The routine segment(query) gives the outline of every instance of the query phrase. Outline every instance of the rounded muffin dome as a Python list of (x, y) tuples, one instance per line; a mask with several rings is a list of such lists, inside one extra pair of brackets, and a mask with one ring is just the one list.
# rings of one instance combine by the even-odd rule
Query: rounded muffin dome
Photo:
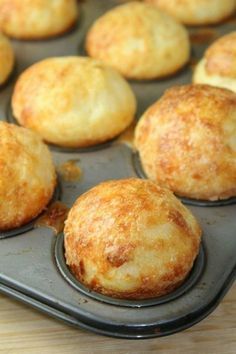
[(8, 78), (12, 71), (14, 66), (14, 54), (13, 49), (10, 42), (9, 41), (4, 35), (0, 33), (0, 85), (4, 83)]
[(65, 32), (71, 28), (75, 23), (78, 17), (78, 9), (77, 0), (0, 0), (0, 29), (9, 36), (12, 37), (22, 39), (41, 39), (55, 36)]
[(193, 79), (194, 83), (201, 83), (226, 88), (236, 92), (236, 31), (224, 36), (215, 41), (207, 50), (203, 58), (197, 65), (195, 69)]
[(174, 17), (181, 22), (188, 25), (197, 25), (212, 24), (220, 22), (229, 16), (235, 11), (236, 7), (236, 0), (180, 0), (145, 0), (145, 2), (155, 5), (159, 8), (165, 11)]
[(189, 58), (190, 46), (188, 36), (186, 29), (172, 18), (151, 5), (135, 2), (131, 2), (114, 8), (106, 13), (97, 20), (95, 22), (87, 34), (86, 43), (86, 50), (90, 56), (101, 60), (115, 68), (127, 78), (140, 79), (151, 79), (161, 77), (172, 74), (185, 65)]
[(211, 200), (225, 199), (236, 195), (236, 94), (228, 90), (205, 85), (187, 85), (172, 88), (166, 91), (163, 97), (149, 108), (138, 123), (135, 133), (135, 144), (139, 152), (143, 168), (148, 177), (169, 188), (178, 195), (196, 199)]
[(103, 182), (79, 197), (69, 213), (65, 228), (65, 255), (67, 264), (78, 280), (91, 289), (109, 296), (126, 299), (142, 299), (156, 297), (169, 293), (181, 284), (188, 274), (198, 253), (201, 235), (201, 231), (197, 222), (189, 210), (185, 208), (169, 190), (161, 188), (152, 181), (131, 178), (129, 179)]
[(75, 147), (85, 147), (104, 142), (113, 138), (122, 132), (133, 120), (136, 108), (136, 102), (135, 97), (128, 83), (113, 69), (94, 59), (82, 57), (62, 57), (60, 58), (51, 58), (38, 62), (26, 70), (19, 78), (15, 87), (12, 100), (13, 114), (20, 124), (38, 132), (45, 141), (62, 146)]
[(50, 153), (48, 149), (38, 136), (34, 133), (27, 129), (3, 122), (0, 122), (0, 230), (8, 230), (21, 226), (35, 218), (45, 208), (52, 197), (56, 182), (56, 178), (55, 171)]

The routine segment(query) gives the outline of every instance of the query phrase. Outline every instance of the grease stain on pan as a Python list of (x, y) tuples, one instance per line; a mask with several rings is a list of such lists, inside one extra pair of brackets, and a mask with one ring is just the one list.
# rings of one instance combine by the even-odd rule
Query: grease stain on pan
[(217, 38), (219, 37), (219, 33), (214, 29), (210, 28), (200, 28), (202, 29), (195, 30), (191, 33), (190, 34), (190, 39), (191, 43), (198, 44), (203, 44), (211, 42)]
[(196, 57), (191, 57), (190, 60), (189, 64), (191, 69), (194, 70), (196, 66), (198, 63), (199, 59), (195, 58)]
[(57, 171), (63, 180), (67, 182), (75, 182), (80, 181), (83, 175), (83, 173), (82, 169), (78, 165), (79, 160), (77, 159), (73, 159), (62, 163), (62, 164), (57, 167)]
[(69, 208), (63, 203), (59, 201), (54, 201), (48, 208), (42, 215), (42, 216), (37, 219), (35, 223), (35, 227), (47, 227), (52, 229), (55, 235), (56, 235), (63, 231), (64, 227), (64, 223), (67, 217), (69, 210)]

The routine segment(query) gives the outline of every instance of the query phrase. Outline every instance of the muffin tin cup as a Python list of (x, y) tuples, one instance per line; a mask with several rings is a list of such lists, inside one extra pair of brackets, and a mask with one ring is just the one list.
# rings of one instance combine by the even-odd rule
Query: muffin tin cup
[[(102, 295), (89, 290), (77, 281), (65, 263), (63, 245), (63, 233), (56, 236), (50, 228), (44, 227), (34, 228), (34, 222), (15, 230), (0, 234), (0, 292), (11, 296), (71, 325), (101, 334), (115, 337), (135, 339), (159, 337), (180, 331), (193, 325), (208, 315), (219, 303), (234, 281), (236, 273), (235, 255), (236, 251), (235, 197), (229, 200), (217, 202), (194, 201), (180, 198), (189, 208), (198, 220), (203, 230), (203, 242), (191, 273), (182, 285), (175, 291), (163, 297), (139, 301), (121, 300)], [(48, 145), (52, 153), (55, 165), (59, 166), (70, 160), (76, 161), (83, 172), (82, 179), (73, 182), (64, 179), (60, 175), (60, 201), (70, 208), (80, 195), (103, 180), (136, 177), (145, 178), (137, 155), (117, 138), (110, 142), (95, 147), (83, 149), (70, 149)], [(13, 78), (2, 89), (0, 97), (1, 118), (7, 117), (7, 121), (16, 124), (10, 108), (10, 101), (13, 90), (13, 82), (20, 73), (32, 64), (47, 57), (84, 54), (83, 43), (87, 30), (96, 18), (115, 5), (121, 4), (119, 0), (87, 0), (81, 4), (82, 10), (78, 26), (71, 32), (61, 37), (43, 41), (12, 41), (16, 53), (17, 63)], [(191, 82), (192, 70), (189, 64), (175, 75), (162, 80), (142, 81), (129, 81), (137, 97), (138, 105), (137, 117), (141, 116), (144, 111), (163, 94), (166, 89), (172, 86)], [(210, 41), (199, 43), (193, 43), (192, 53), (194, 61), (199, 60)], [(218, 36), (234, 30), (235, 23), (231, 21), (215, 27), (211, 30)], [(199, 32), (197, 28), (189, 31), (194, 33)]]
[(34, 228), (35, 220), (34, 220), (20, 227), (16, 228), (12, 230), (2, 231), (0, 231), (0, 240), (6, 238), (13, 237), (27, 232), (33, 229)]
[[(47, 144), (51, 151), (70, 153), (75, 152), (75, 153), (92, 152), (108, 148), (112, 145), (111, 144), (117, 139), (115, 138), (106, 142), (87, 147), (65, 147), (49, 143), (47, 143)], [(11, 99), (8, 104), (6, 116), (8, 124), (9, 123), (19, 125), (19, 124), (13, 114), (11, 104)]]
[(120, 299), (107, 296), (94, 291), (90, 290), (80, 282), (76, 279), (67, 266), (64, 254), (64, 235), (60, 234), (57, 238), (55, 246), (55, 257), (58, 268), (63, 276), (67, 282), (80, 292), (98, 301), (117, 306), (135, 308), (154, 306), (162, 304), (171, 301), (180, 296), (186, 292), (197, 282), (201, 275), (203, 271), (205, 262), (205, 255), (202, 243), (200, 247), (199, 253), (195, 261), (192, 269), (190, 273), (184, 282), (177, 289), (166, 295), (160, 297), (142, 300), (132, 300)]
[[(17, 236), (27, 232), (31, 230), (35, 227), (35, 224), (40, 217), (41, 217), (44, 212), (44, 211), (31, 221), (17, 228), (11, 230), (1, 231), (0, 229), (0, 240), (6, 238)], [(60, 199), (60, 194), (61, 192), (59, 179), (57, 177), (57, 184), (54, 191), (53, 195), (46, 208), (46, 209), (54, 202)]]
[[(193, 199), (180, 196), (176, 195), (184, 204), (188, 205), (204, 207), (210, 207), (225, 206), (233, 204), (236, 204), (236, 197), (228, 198), (228, 199), (212, 201), (208, 200)], [(143, 169), (142, 166), (139, 154), (138, 152), (134, 152), (133, 155), (133, 165), (138, 177), (145, 179), (147, 179), (148, 178)]]

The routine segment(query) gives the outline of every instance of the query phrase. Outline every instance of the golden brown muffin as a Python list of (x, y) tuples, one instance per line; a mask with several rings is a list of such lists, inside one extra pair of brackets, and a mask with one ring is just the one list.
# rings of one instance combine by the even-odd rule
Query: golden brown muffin
[(9, 41), (4, 35), (0, 33), (0, 85), (4, 83), (8, 78), (12, 71), (14, 66), (14, 54), (13, 49), (10, 42)]
[(55, 186), (56, 180), (55, 170), (53, 165), (51, 156), (49, 151), (38, 136), (30, 130), (0, 121), (0, 230), (6, 230), (15, 228), (21, 226), (35, 218), (46, 206), (52, 197)]
[(109, 296), (126, 299), (142, 299), (156, 297), (169, 293), (181, 284), (188, 274), (198, 253), (201, 235), (200, 227), (190, 211), (183, 206), (171, 192), (148, 180), (131, 178), (129, 179), (103, 182), (79, 197), (69, 213), (65, 228), (65, 255), (67, 264), (78, 280), (91, 289)]
[(12, 37), (22, 39), (39, 39), (51, 37), (61, 34), (69, 30), (75, 23), (78, 17), (78, 6), (76, 0), (0, 0), (0, 29), (9, 36)]
[(62, 146), (81, 147), (94, 145), (111, 139), (123, 131), (133, 120), (136, 108), (136, 102), (135, 97), (128, 83), (123, 79), (119, 73), (100, 62), (90, 58), (80, 57), (63, 57), (59, 58), (50, 58), (35, 64), (26, 70), (17, 81), (14, 91), (12, 102), (13, 112), (15, 117), (21, 125), (28, 127), (38, 132), (45, 141)]
[(194, 83), (201, 83), (226, 88), (236, 92), (236, 32), (232, 32), (222, 37), (214, 42), (207, 50), (202, 60), (198, 64), (195, 69), (193, 79)]
[(190, 46), (187, 32), (183, 26), (179, 24), (171, 17), (150, 5), (136, 2), (132, 2), (114, 8), (106, 13), (95, 22), (87, 34), (86, 43), (86, 50), (90, 56), (101, 60), (115, 68), (128, 78), (139, 79), (151, 79), (166, 76), (174, 73), (186, 64), (189, 58)]
[(148, 177), (169, 188), (178, 195), (196, 199), (213, 200), (229, 198), (236, 195), (236, 94), (228, 90), (206, 85), (187, 85), (170, 88), (160, 100), (155, 103), (146, 111), (136, 127), (135, 136), (135, 144), (139, 152), (144, 170)]
[(145, 0), (145, 2), (155, 5), (159, 8), (165, 11), (174, 17), (181, 22), (187, 25), (199, 25), (219, 23), (220, 22), (229, 16), (235, 11), (236, 7), (236, 0)]

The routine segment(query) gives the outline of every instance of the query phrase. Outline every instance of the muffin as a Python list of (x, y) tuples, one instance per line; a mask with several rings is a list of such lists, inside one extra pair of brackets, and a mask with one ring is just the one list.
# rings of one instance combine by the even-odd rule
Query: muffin
[(14, 53), (11, 45), (9, 41), (4, 35), (0, 33), (0, 85), (1, 85), (6, 82), (13, 69), (14, 65)]
[(143, 299), (157, 297), (171, 292), (182, 283), (188, 274), (198, 253), (201, 235), (200, 227), (190, 211), (184, 207), (170, 191), (160, 187), (155, 183), (149, 180), (131, 178), (129, 179), (103, 182), (79, 197), (69, 213), (64, 232), (65, 255), (67, 264), (77, 279), (90, 289), (108, 296), (124, 299)]
[(178, 195), (195, 199), (212, 200), (225, 199), (236, 195), (236, 94), (228, 90), (206, 85), (186, 85), (184, 86), (174, 87), (166, 91), (163, 97), (149, 108), (138, 123), (135, 133), (135, 145), (139, 152), (143, 168), (147, 176), (161, 185), (169, 188)]
[(42, 212), (52, 197), (55, 186), (56, 180), (55, 170), (53, 165), (51, 156), (49, 151), (38, 136), (30, 130), (0, 121), (0, 230), (10, 230), (22, 226), (33, 219)]
[(197, 0), (199, 1), (193, 0), (145, 0), (146, 3), (152, 4), (165, 11), (174, 17), (179, 21), (184, 24), (189, 25), (202, 25), (219, 23), (229, 16), (235, 11), (236, 7), (236, 0)]
[(194, 83), (201, 83), (226, 88), (236, 92), (236, 32), (232, 32), (222, 37), (214, 42), (207, 50), (203, 58), (196, 66), (193, 78)]
[(131, 2), (114, 8), (95, 21), (88, 33), (86, 39), (86, 48), (87, 52), (90, 56), (101, 60), (115, 68), (123, 75), (128, 78), (135, 79), (152, 79), (166, 76), (174, 73), (186, 64), (189, 59), (190, 46), (187, 32), (184, 27), (176, 22), (173, 18), (154, 7), (147, 4), (135, 2)]
[(60, 57), (46, 59), (35, 64), (29, 68), (19, 77), (14, 90), (12, 101), (13, 114), (20, 124), (38, 132), (44, 140), (50, 143), (68, 147), (86, 147), (104, 142), (113, 138), (122, 132), (133, 120), (136, 108), (136, 102), (135, 97), (128, 83), (113, 69), (94, 59), (82, 57)]
[(75, 23), (78, 17), (78, 6), (76, 0), (0, 0), (0, 29), (9, 36), (12, 37), (22, 39), (41, 39), (56, 36), (69, 30)]

